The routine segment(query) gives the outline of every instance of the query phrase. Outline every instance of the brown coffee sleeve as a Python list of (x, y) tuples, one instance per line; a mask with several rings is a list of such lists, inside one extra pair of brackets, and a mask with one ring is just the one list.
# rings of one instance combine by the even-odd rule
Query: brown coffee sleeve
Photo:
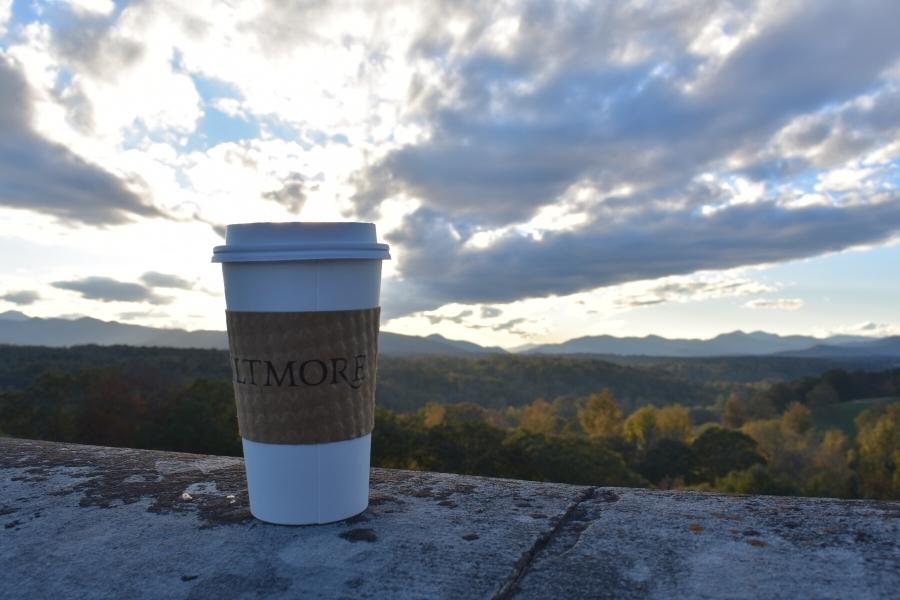
[(371, 432), (374, 425), (374, 397), (377, 363), (377, 349), (380, 308), (320, 312), (260, 312), (226, 311), (227, 326), (239, 429), (242, 437), (257, 442), (281, 444), (317, 444), (357, 438)]

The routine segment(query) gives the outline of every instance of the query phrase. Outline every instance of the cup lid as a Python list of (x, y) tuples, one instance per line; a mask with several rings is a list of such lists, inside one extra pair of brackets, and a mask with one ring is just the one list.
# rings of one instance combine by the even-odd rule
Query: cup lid
[(247, 262), (356, 259), (385, 260), (390, 259), (388, 244), (377, 243), (375, 224), (358, 222), (290, 222), (286, 223), (252, 223), (227, 225), (225, 244), (214, 247), (212, 262)]

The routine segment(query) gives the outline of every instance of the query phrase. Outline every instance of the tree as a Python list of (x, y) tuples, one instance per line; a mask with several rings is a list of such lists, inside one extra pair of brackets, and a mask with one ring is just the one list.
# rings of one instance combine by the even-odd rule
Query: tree
[(508, 468), (502, 476), (543, 481), (551, 481), (585, 485), (604, 485), (646, 487), (647, 482), (628, 469), (620, 456), (606, 448), (601, 440), (565, 436), (549, 436), (518, 430), (509, 434), (503, 444), (506, 453)]
[(850, 466), (852, 454), (850, 441), (844, 433), (836, 429), (830, 429), (824, 435), (813, 457), (814, 474), (806, 482), (803, 487), (805, 495), (850, 498), (857, 496), (858, 480), (856, 474)]
[(417, 468), (428, 470), (464, 474), (494, 476), (503, 476), (506, 466), (502, 450), (502, 442), (505, 436), (503, 431), (483, 422), (452, 421), (426, 429), (423, 433), (421, 444), (412, 450), (412, 457)]
[(818, 406), (836, 403), (840, 401), (839, 395), (833, 385), (827, 381), (822, 380), (813, 387), (806, 395), (806, 400), (809, 405)]
[(658, 410), (655, 406), (649, 405), (645, 405), (638, 409), (627, 418), (623, 426), (623, 434), (625, 439), (636, 446), (640, 451), (645, 451), (653, 445), (657, 439), (657, 418)]
[(746, 469), (755, 464), (765, 464), (765, 459), (756, 452), (757, 444), (752, 438), (743, 433), (711, 426), (692, 442), (692, 447), (698, 458), (698, 474), (702, 480), (712, 482), (717, 478), (723, 476), (732, 471)]
[(376, 405), (375, 410), (375, 427), (372, 433), (372, 441), (371, 454), (373, 466), (391, 468), (410, 469), (416, 467), (412, 458), (414, 449), (422, 445), (422, 430), (421, 419), (411, 415), (399, 415)]
[(722, 415), (722, 425), (727, 428), (736, 429), (742, 426), (747, 419), (745, 414), (744, 405), (744, 401), (738, 392), (732, 392), (728, 397), (724, 405)]
[(793, 432), (800, 434), (804, 433), (810, 430), (813, 426), (812, 413), (809, 408), (798, 402), (793, 402), (787, 408), (782, 416), (782, 423), (785, 428)]
[(523, 408), (520, 414), (519, 425), (522, 429), (533, 433), (552, 434), (558, 433), (562, 426), (562, 419), (556, 416), (553, 405), (552, 405), (542, 398), (538, 398), (529, 405)]
[(812, 457), (815, 447), (814, 432), (810, 431), (804, 434), (800, 434), (784, 426), (783, 420), (777, 419), (769, 419), (749, 422), (742, 427), (741, 431), (749, 436), (756, 442), (758, 451), (765, 459), (771, 472), (778, 473), (800, 480), (806, 478), (812, 469)]
[[(138, 387), (120, 370), (106, 368), (87, 371), (81, 375), (84, 396), (79, 408), (78, 427), (80, 431), (79, 439), (91, 443), (114, 446), (131, 446), (137, 440), (139, 431), (147, 415), (146, 403)], [(233, 396), (229, 394), (229, 402), (233, 402)]]
[(722, 422), (725, 427), (737, 429), (750, 420), (768, 419), (777, 415), (774, 404), (766, 392), (759, 392), (749, 395), (735, 391), (730, 394), (723, 409)]
[(664, 406), (657, 411), (656, 420), (656, 430), (658, 439), (667, 439), (685, 442), (690, 438), (692, 431), (692, 426), (689, 409), (679, 404)]
[(586, 401), (583, 397), (581, 398), (571, 395), (554, 397), (552, 404), (554, 414), (562, 420), (561, 429), (560, 433), (564, 435), (583, 435), (585, 432), (579, 420), (579, 411), (583, 409)]
[(425, 427), (433, 427), (441, 424), (445, 422), (447, 414), (447, 410), (446, 405), (430, 403), (422, 409), (422, 419)]
[(444, 405), (442, 404), (428, 404), (421, 412), (423, 423), (427, 427), (457, 423), (483, 423), (487, 421), (487, 410), (480, 406), (469, 402), (460, 402), (462, 403)]
[(678, 483), (685, 483), (693, 478), (693, 474), (697, 467), (697, 458), (693, 448), (681, 441), (670, 439), (661, 439), (649, 450), (637, 466), (637, 472), (660, 487), (669, 488)]
[(762, 464), (755, 464), (745, 469), (733, 471), (715, 481), (715, 488), (723, 492), (746, 494), (782, 495), (792, 495), (796, 493), (796, 489), (789, 479), (775, 474)]
[(655, 406), (649, 405), (645, 405), (634, 412), (626, 420), (623, 427), (623, 433), (626, 440), (636, 446), (641, 451), (645, 451), (654, 444), (657, 439), (657, 416), (658, 410)]
[(796, 385), (790, 383), (781, 382), (770, 385), (766, 390), (762, 392), (772, 405), (776, 413), (783, 413), (789, 405), (794, 402), (800, 402), (804, 400), (804, 395), (798, 390)]
[(178, 451), (239, 456), (241, 449), (232, 384), (228, 381), (198, 378), (182, 389), (160, 413), (159, 420), (148, 434), (149, 444), (155, 447)]
[(895, 403), (885, 407), (871, 408), (863, 412), (856, 418), (859, 461), (858, 469), (863, 493), (866, 497), (883, 499), (900, 498), (900, 403)]
[(578, 410), (578, 419), (584, 432), (590, 437), (611, 438), (621, 435), (623, 423), (623, 415), (610, 389), (604, 389), (600, 394), (591, 394), (582, 408)]

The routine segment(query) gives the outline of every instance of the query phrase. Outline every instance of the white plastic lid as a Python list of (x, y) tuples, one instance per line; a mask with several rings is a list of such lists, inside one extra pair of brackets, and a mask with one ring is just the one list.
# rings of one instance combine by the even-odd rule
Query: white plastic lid
[(292, 222), (288, 223), (253, 223), (228, 225), (226, 229), (226, 243), (213, 249), (212, 262), (246, 262), (353, 259), (390, 260), (389, 245), (378, 243), (374, 223), (348, 222)]

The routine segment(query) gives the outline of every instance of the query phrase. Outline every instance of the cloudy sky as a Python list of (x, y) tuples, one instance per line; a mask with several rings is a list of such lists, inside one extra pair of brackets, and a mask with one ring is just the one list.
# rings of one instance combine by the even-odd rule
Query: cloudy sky
[(16, 309), (34, 316), (87, 316), (164, 327), (225, 328), (219, 268), (208, 261), (225, 223), (254, 221), (371, 220), (393, 248), (383, 287), (384, 329), (414, 334), (433, 333), (507, 347), (594, 334), (706, 337), (737, 329), (822, 335), (837, 333), (900, 334), (900, 1), (582, 2), (254, 2), (62, 0), (0, 0), (0, 311)]

